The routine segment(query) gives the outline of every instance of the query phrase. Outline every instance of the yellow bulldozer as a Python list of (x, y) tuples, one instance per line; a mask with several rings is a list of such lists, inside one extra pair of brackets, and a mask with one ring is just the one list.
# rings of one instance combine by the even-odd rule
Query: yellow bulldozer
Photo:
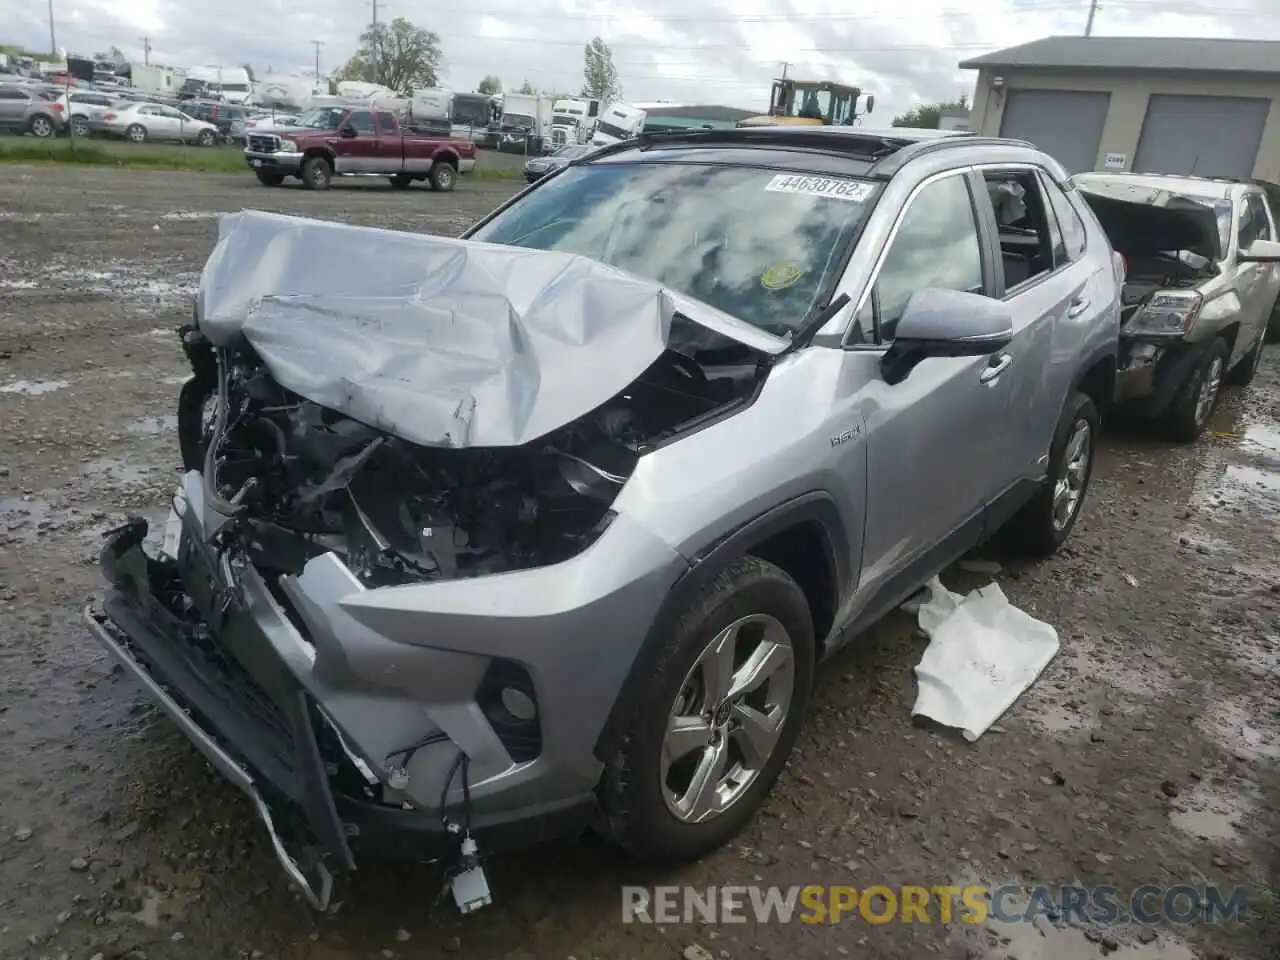
[[(774, 79), (768, 115), (747, 118), (738, 122), (738, 127), (760, 127), (780, 125), (853, 125), (858, 116), (857, 105), (862, 92), (860, 88), (828, 81), (803, 81), (785, 77)], [(874, 96), (867, 96), (863, 114), (870, 113), (874, 105)]]

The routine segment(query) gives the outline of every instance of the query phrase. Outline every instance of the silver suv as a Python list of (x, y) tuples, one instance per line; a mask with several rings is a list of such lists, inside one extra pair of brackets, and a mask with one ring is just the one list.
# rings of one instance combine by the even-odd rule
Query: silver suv
[(1177, 439), (1192, 441), (1204, 430), (1225, 385), (1247, 386), (1255, 377), (1261, 361), (1267, 325), (1280, 293), (1280, 235), (1264, 189), (1255, 184), (1222, 179), (1144, 174), (1085, 173), (1073, 178), (1081, 193), (1095, 211), (1116, 250), (1126, 258), (1126, 280), (1123, 292), (1121, 368), (1118, 391), (1119, 410), (1165, 426)]
[(784, 765), (810, 703), (816, 665), (972, 548), (1001, 531), (1032, 553), (1051, 553), (1071, 534), (1089, 483), (1099, 416), (1115, 393), (1121, 274), (1108, 240), (1057, 162), (1023, 142), (912, 131), (805, 127), (653, 135), (607, 147), (539, 181), (456, 241), (248, 212), (224, 219), (184, 341), (195, 374), (182, 391), (179, 430), (185, 473), (161, 552), (143, 551), (149, 525), (141, 517), (110, 535), (102, 557), (109, 588), (103, 608), (85, 611), (93, 633), (226, 775), (252, 798), (290, 875), (323, 905), (333, 870), (376, 856), (454, 857), (468, 877), (481, 851), (573, 833), (592, 823), (636, 856), (666, 861), (693, 859), (728, 841), (752, 816)]
[(42, 91), (33, 86), (0, 83), (0, 131), (6, 128), (21, 133), (27, 133), (40, 138), (52, 137), (61, 132), (65, 125), (62, 106), (51, 96), (44, 95)]

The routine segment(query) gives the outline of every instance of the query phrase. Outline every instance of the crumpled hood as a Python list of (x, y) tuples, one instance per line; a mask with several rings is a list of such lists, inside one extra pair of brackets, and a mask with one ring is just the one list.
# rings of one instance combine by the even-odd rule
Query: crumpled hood
[(248, 211), (221, 217), (217, 244), (204, 268), (197, 300), (199, 329), (218, 347), (248, 341), (279, 384), (309, 400), (416, 444), (451, 447), (520, 445), (585, 415), (627, 387), (669, 347), (691, 353), (726, 336), (769, 355), (782, 352), (786, 342), (722, 312), (651, 282), (581, 256), (384, 230)]
[(1078, 177), (1074, 180), (1078, 189), (1092, 208), (1115, 249), (1128, 256), (1149, 255), (1165, 251), (1188, 250), (1216, 262), (1223, 256), (1216, 212), (1209, 207), (1190, 198), (1165, 190), (1135, 184), (1088, 180)]

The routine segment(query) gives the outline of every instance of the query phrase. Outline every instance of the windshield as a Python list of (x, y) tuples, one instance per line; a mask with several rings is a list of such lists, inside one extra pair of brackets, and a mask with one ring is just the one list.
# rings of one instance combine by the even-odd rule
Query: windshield
[(878, 187), (870, 183), (846, 178), (815, 177), (755, 168), (672, 163), (599, 163), (565, 169), (469, 236), (478, 241), (573, 253), (607, 263), (702, 301), (775, 335), (787, 336), (816, 308), (822, 307), (837, 277), (844, 253), (867, 212)]
[(332, 107), (325, 107), (310, 110), (303, 114), (298, 121), (297, 126), (306, 128), (326, 130), (336, 130), (344, 111), (342, 108)]

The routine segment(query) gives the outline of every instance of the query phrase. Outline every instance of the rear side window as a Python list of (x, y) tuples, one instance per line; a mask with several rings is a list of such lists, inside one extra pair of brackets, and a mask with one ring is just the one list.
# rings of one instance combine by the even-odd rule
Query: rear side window
[(378, 112), (376, 116), (379, 129), (384, 133), (394, 134), (399, 129), (395, 117), (391, 112)]
[(1055, 215), (1064, 244), (1066, 262), (1074, 262), (1084, 254), (1087, 234), (1085, 226), (1070, 200), (1062, 189), (1048, 177), (1041, 176), (1042, 186)]

